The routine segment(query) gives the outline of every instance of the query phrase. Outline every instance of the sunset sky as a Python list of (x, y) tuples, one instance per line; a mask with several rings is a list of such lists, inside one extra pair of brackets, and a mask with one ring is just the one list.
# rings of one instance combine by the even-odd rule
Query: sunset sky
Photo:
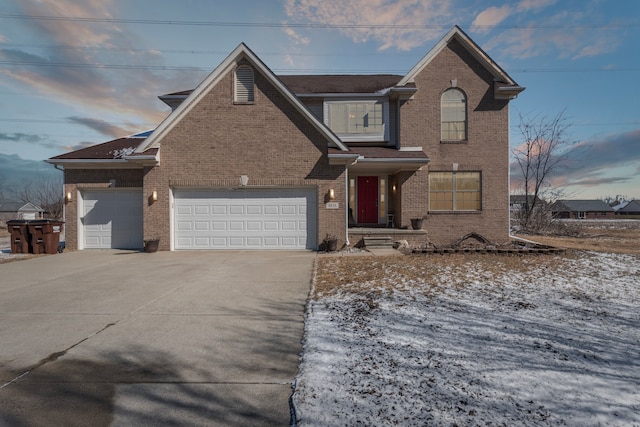
[(511, 143), (514, 147), (523, 142), (517, 127), (520, 117), (552, 117), (564, 110), (570, 124), (569, 139), (581, 147), (553, 183), (566, 188), (573, 199), (621, 195), (640, 199), (640, 0), (532, 0), (510, 1), (428, 0), (221, 0), (0, 0), (0, 174), (12, 173), (9, 164), (24, 165), (78, 148), (154, 128), (170, 112), (157, 95), (193, 88), (241, 42), (245, 42), (276, 74), (406, 74), (453, 25), (459, 25), (526, 90), (511, 105)]

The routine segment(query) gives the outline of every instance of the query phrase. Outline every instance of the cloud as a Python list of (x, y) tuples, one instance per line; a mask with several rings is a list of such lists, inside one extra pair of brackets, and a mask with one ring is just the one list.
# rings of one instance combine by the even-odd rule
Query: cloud
[(45, 179), (48, 177), (61, 178), (62, 173), (51, 165), (41, 161), (23, 159), (17, 155), (9, 155), (0, 153), (0, 180), (4, 188), (0, 188), (5, 190), (5, 196), (10, 196), (11, 190), (35, 178), (40, 179)]
[[(634, 169), (640, 162), (640, 128), (632, 131), (616, 134), (608, 135), (602, 138), (580, 142), (575, 145), (567, 160), (555, 172), (551, 183), (552, 187), (592, 187), (609, 184), (624, 184), (636, 179), (637, 174), (624, 172), (629, 169)], [(521, 171), (514, 160), (511, 164), (511, 175), (512, 187), (522, 186)]]
[(293, 40), (295, 44), (307, 45), (310, 43), (310, 39), (307, 37), (303, 36), (290, 27), (285, 27), (283, 31)]
[(450, 22), (452, 1), (428, 0), (301, 0), (286, 0), (285, 11), (288, 17), (295, 21), (312, 23), (320, 25), (332, 25), (341, 27), (337, 30), (357, 43), (376, 42), (379, 50), (394, 48), (400, 50), (410, 50), (442, 35), (441, 24)]
[(100, 133), (104, 135), (116, 138), (119, 137), (125, 136), (132, 133), (132, 129), (125, 130), (124, 128), (114, 125), (102, 120), (90, 118), (76, 117), (69, 117), (66, 119), (73, 123), (83, 125)]
[(33, 134), (17, 133), (4, 133), (0, 132), (0, 140), (16, 142), (38, 143), (44, 140), (44, 138), (38, 135)]
[[(622, 38), (615, 27), (593, 27), (588, 24), (593, 22), (593, 15), (582, 11), (565, 10), (544, 17), (544, 26), (525, 13), (535, 7), (541, 8), (554, 3), (541, 1), (537, 2), (529, 1), (523, 8), (518, 4), (517, 9), (521, 14), (514, 13), (510, 19), (518, 23), (520, 27), (505, 30), (489, 39), (483, 46), (488, 50), (500, 51), (502, 55), (522, 59), (551, 55), (561, 58), (576, 59), (595, 56), (611, 52), (621, 44)], [(567, 27), (567, 22), (573, 23)]]
[(516, 9), (519, 11), (531, 11), (529, 10), (537, 11), (554, 4), (558, 1), (556, 0), (522, 0), (517, 4)]
[(490, 7), (478, 14), (472, 24), (471, 30), (473, 31), (480, 32), (489, 31), (489, 27), (497, 25), (506, 19), (511, 14), (512, 10), (508, 4), (501, 7)]
[[(0, 72), (19, 84), (27, 87), (30, 91), (55, 97), (57, 101), (84, 111), (91, 110), (99, 114), (106, 113), (130, 117), (146, 124), (156, 124), (166, 117), (168, 110), (156, 99), (163, 87), (170, 91), (177, 87), (194, 86), (202, 77), (201, 72), (139, 69), (126, 69), (142, 65), (163, 65), (162, 57), (153, 52), (141, 52), (134, 48), (137, 38), (133, 33), (111, 22), (97, 22), (42, 20), (33, 19), (22, 22), (25, 37), (30, 36), (49, 41), (52, 46), (35, 54), (19, 49), (0, 49), (0, 57), (9, 63), (1, 68)], [(86, 0), (82, 2), (71, 0), (22, 0), (14, 2), (21, 14), (34, 16), (43, 15), (102, 18), (107, 19), (112, 18), (111, 10), (115, 8), (115, 0)], [(125, 69), (101, 68), (101, 64), (123, 64)], [(113, 46), (117, 51), (109, 50)]]
[(38, 135), (34, 134), (16, 133), (6, 133), (0, 132), (0, 142), (5, 141), (12, 143), (26, 144), (35, 145), (41, 147), (59, 150), (60, 149), (59, 145), (55, 143), (50, 141), (45, 137)]

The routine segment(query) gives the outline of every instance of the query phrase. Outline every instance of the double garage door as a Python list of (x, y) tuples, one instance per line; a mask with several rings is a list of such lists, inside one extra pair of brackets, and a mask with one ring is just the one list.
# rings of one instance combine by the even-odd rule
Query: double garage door
[(209, 249), (316, 249), (317, 202), (314, 189), (207, 190), (195, 190), (179, 189), (174, 191), (174, 248), (178, 250)]
[(141, 189), (107, 189), (101, 190), (83, 191), (82, 196), (81, 229), (81, 241), (84, 249), (138, 249), (143, 247), (143, 194)]

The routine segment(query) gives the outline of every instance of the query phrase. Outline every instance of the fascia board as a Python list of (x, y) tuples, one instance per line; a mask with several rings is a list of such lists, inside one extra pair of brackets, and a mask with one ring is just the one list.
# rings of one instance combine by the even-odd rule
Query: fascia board
[(472, 55), (484, 65), (486, 69), (490, 71), (494, 77), (502, 80), (506, 83), (513, 85), (517, 85), (513, 79), (494, 61), (467, 35), (456, 25), (416, 64), (398, 84), (398, 86), (402, 86), (414, 80), (415, 76), (423, 70), (447, 45), (454, 37), (463, 44)]
[(296, 94), (297, 97), (302, 98), (339, 98), (344, 98), (345, 100), (357, 98), (368, 98), (383, 99), (387, 98), (387, 89), (383, 92), (361, 93), (304, 93)]
[(425, 165), (429, 163), (431, 159), (425, 158), (427, 159), (404, 159), (382, 158), (363, 158), (359, 160), (359, 163), (374, 163), (385, 164), (383, 163), (393, 164), (397, 163), (400, 164), (418, 164)]
[(62, 166), (66, 169), (80, 169), (84, 168), (91, 169), (137, 169), (143, 166), (140, 164), (136, 164), (124, 159), (46, 159), (44, 162), (55, 165)]

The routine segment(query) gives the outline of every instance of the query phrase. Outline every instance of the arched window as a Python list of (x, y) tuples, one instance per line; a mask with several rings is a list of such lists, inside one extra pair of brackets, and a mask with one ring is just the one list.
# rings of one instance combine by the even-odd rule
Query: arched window
[(454, 88), (450, 88), (443, 93), (441, 99), (441, 141), (463, 141), (467, 139), (467, 109), (466, 96), (461, 90)]
[(237, 68), (235, 74), (235, 94), (234, 101), (240, 103), (250, 103), (254, 101), (254, 77), (253, 68), (243, 65)]

